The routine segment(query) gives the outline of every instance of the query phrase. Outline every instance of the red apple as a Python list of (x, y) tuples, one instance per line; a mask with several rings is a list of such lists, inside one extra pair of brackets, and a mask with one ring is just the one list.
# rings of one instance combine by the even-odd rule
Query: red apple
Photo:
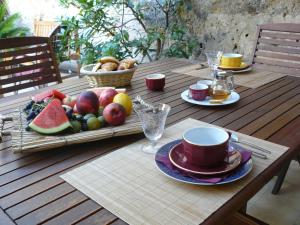
[(113, 100), (114, 96), (118, 94), (118, 92), (114, 89), (107, 89), (103, 91), (102, 92), (100, 95), (99, 100), (100, 106), (104, 107), (113, 102)]
[(90, 113), (95, 114), (99, 113), (98, 112), (99, 106), (99, 101), (96, 94), (94, 92), (90, 91), (85, 91), (87, 92), (82, 92), (78, 97), (75, 105), (78, 112), (79, 113), (83, 115)]
[(106, 122), (111, 125), (116, 126), (120, 125), (124, 123), (126, 118), (126, 112), (123, 106), (117, 103), (111, 103), (105, 107), (103, 111), (103, 116)]

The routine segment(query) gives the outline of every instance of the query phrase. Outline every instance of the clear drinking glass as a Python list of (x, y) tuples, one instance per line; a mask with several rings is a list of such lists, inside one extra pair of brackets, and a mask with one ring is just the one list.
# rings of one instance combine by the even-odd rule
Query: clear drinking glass
[(160, 104), (155, 104), (150, 107), (134, 107), (135, 111), (138, 115), (140, 120), (141, 121), (143, 130), (146, 137), (150, 142), (150, 143), (142, 146), (142, 150), (147, 153), (156, 153), (158, 149), (156, 146), (157, 142), (162, 136), (164, 129), (167, 116), (171, 108), (170, 105), (158, 103)]
[(218, 69), (221, 59), (223, 52), (221, 51), (210, 51), (205, 53), (207, 58), (207, 61), (209, 66), (212, 71), (213, 78), (216, 73), (217, 73)]

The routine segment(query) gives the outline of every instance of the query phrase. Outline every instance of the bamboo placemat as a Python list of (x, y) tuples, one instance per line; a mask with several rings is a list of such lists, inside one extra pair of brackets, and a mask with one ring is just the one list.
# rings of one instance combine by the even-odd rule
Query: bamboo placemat
[[(175, 181), (162, 174), (156, 167), (154, 160), (154, 155), (148, 154), (141, 151), (141, 147), (146, 141), (145, 139), (122, 148), (73, 170), (61, 176), (65, 180), (77, 189), (126, 222), (133, 225), (149, 224), (154, 225), (158, 224), (187, 225), (200, 224), (208, 217), (229, 200), (252, 180), (257, 176), (273, 162), (281, 156), (289, 148), (272, 143), (252, 137), (246, 135), (238, 134), (240, 138), (255, 143), (273, 152), (267, 160), (253, 158), (254, 166), (253, 171), (246, 177), (241, 180), (228, 185), (216, 186), (199, 186), (186, 184)], [(187, 119), (166, 129), (164, 136), (160, 141), (161, 145), (181, 137), (183, 131), (190, 128), (200, 126), (213, 126), (193, 119)]]
[[(280, 78), (286, 76), (286, 74), (267, 71), (261, 70), (254, 68), (253, 67), (251, 71), (239, 74), (234, 74), (234, 80), (235, 84), (251, 88), (256, 88), (271, 82)], [(211, 74), (210, 76), (211, 70), (208, 68), (204, 68), (200, 65), (192, 65), (188, 66), (172, 70), (172, 72), (177, 73), (179, 73), (204, 79), (212, 79)]]
[(69, 133), (53, 135), (43, 135), (33, 131), (27, 131), (25, 130), (27, 122), (26, 119), (26, 115), (19, 108), (12, 116), (12, 129), (4, 132), (7, 135), (11, 135), (11, 148), (14, 153), (25, 152), (33, 152), (46, 150), (60, 147), (70, 145), (100, 140), (116, 136), (121, 136), (133, 134), (142, 132), (142, 128), (137, 115), (134, 114), (128, 117), (123, 125), (119, 126), (107, 126), (107, 127), (92, 131), (86, 131), (78, 133)]

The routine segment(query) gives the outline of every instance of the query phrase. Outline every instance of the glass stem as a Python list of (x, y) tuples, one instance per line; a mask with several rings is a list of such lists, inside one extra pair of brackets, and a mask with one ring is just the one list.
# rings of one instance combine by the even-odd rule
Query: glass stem
[(154, 140), (150, 141), (152, 149), (154, 149), (156, 145), (156, 141), (152, 141)]

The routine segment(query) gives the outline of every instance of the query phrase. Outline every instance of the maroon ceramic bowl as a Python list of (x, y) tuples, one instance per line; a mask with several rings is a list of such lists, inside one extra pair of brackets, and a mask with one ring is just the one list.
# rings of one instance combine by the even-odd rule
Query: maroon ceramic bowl
[(228, 143), (230, 136), (228, 132), (220, 128), (208, 127), (200, 127), (194, 128), (186, 131), (183, 135), (183, 142), (184, 153), (187, 158), (187, 162), (197, 166), (204, 167), (212, 167), (217, 166), (223, 163), (228, 154)]
[(189, 93), (190, 97), (194, 99), (195, 100), (196, 100), (200, 101), (205, 100), (206, 96), (207, 97), (209, 93), (209, 87), (205, 84), (194, 84), (189, 87)]
[(146, 81), (146, 85), (149, 90), (156, 91), (162, 91), (164, 89), (165, 83), (165, 75), (163, 74), (150, 74), (152, 75), (148, 75), (145, 79)]

